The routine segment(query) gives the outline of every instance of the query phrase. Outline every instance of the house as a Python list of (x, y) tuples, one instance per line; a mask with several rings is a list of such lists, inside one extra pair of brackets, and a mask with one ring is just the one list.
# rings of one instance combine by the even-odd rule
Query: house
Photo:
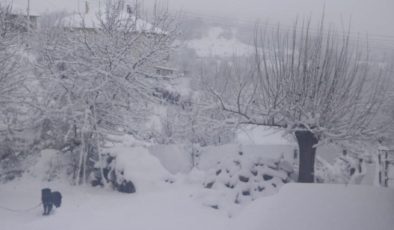
[[(138, 15), (130, 5), (115, 5), (116, 8), (112, 9), (115, 16), (108, 17), (105, 9), (97, 8), (90, 9), (86, 3), (84, 12), (74, 12), (61, 19), (60, 23), (73, 32), (82, 31), (91, 33), (95, 33), (100, 30), (104, 29), (103, 27), (114, 25), (114, 28), (118, 30), (124, 30), (128, 33), (141, 35), (135, 40), (148, 47), (150, 46), (149, 43), (151, 41), (155, 42), (159, 36), (167, 36), (167, 33), (156, 25), (150, 23), (137, 16)], [(149, 77), (171, 77), (177, 70), (169, 66), (170, 55), (170, 51), (166, 52), (161, 52), (162, 60), (158, 63), (156, 63), (150, 71)], [(114, 21), (106, 21), (108, 20), (112, 20)]]
[(157, 74), (161, 76), (166, 77), (172, 76), (176, 73), (176, 69), (174, 68), (162, 66), (155, 66), (156, 71), (156, 75)]
[[(88, 3), (86, 3), (84, 12), (74, 12), (68, 15), (62, 19), (63, 24), (67, 27), (76, 30), (84, 30), (93, 31), (101, 28), (102, 22), (108, 20), (106, 13), (106, 9), (100, 8), (102, 7), (90, 9)], [(142, 19), (135, 14), (130, 5), (116, 5), (114, 9), (112, 9), (113, 13), (117, 15), (115, 24), (116, 23), (118, 27), (120, 22), (120, 27), (124, 26), (126, 28), (137, 33), (142, 33), (160, 35), (165, 35), (164, 31), (148, 22)]]
[(13, 31), (26, 32), (30, 29), (36, 29), (38, 26), (38, 21), (39, 15), (34, 13), (28, 13), (16, 7), (8, 7), (10, 8), (6, 8), (6, 13), (5, 20), (8, 28)]

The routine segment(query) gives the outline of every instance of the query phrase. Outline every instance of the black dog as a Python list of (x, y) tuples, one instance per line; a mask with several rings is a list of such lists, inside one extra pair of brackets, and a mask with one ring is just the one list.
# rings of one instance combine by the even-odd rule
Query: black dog
[(44, 210), (43, 216), (44, 215), (49, 215), (52, 209), (52, 208), (54, 204), (56, 208), (60, 207), (61, 205), (62, 196), (60, 192), (54, 191), (56, 192), (50, 192), (52, 191), (48, 188), (44, 188), (43, 190), (42, 188), (42, 197), (41, 197)]

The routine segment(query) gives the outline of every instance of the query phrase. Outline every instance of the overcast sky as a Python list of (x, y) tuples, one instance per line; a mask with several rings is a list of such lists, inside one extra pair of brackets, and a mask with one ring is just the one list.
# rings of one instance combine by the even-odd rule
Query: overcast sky
[(355, 32), (367, 32), (376, 34), (393, 36), (394, 41), (394, 0), (168, 0), (171, 7), (179, 10), (190, 11), (206, 15), (212, 15), (233, 16), (243, 20), (251, 20), (255, 18), (272, 21), (274, 23), (279, 22), (290, 25), (293, 20), (298, 16), (312, 15), (315, 18), (319, 18), (322, 13), (324, 5), (328, 21), (336, 23), (340, 27), (341, 20), (347, 22), (350, 18)]
[[(284, 25), (291, 25), (293, 20), (298, 16), (305, 16), (312, 15), (314, 19), (319, 19), (325, 3), (325, 9), (327, 21), (334, 23), (340, 28), (342, 22), (348, 22), (351, 17), (352, 28), (352, 32), (359, 33), (369, 33), (370, 37), (377, 40), (389, 40), (394, 47), (394, 0), (164, 0), (172, 10), (181, 11), (210, 19), (214, 17), (230, 17), (235, 18), (241, 22), (249, 21), (252, 22), (258, 18), (264, 21), (268, 20), (272, 23), (279, 22)], [(57, 10), (65, 8), (71, 11), (76, 10), (79, 1), (82, 6), (85, 0), (30, 0), (32, 7), (39, 11), (46, 10)], [(0, 0), (0, 2), (7, 1), (13, 1), (17, 4), (23, 5), (28, 0)], [(145, 0), (145, 5), (148, 6), (156, 0)], [(92, 5), (96, 4), (101, 0), (88, 0)]]

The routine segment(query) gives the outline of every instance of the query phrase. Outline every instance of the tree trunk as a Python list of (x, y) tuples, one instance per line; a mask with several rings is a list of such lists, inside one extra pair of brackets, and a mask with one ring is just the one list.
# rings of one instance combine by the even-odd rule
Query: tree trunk
[(295, 134), (298, 143), (300, 155), (299, 164), (299, 171), (298, 182), (307, 183), (313, 183), (314, 181), (314, 168), (316, 149), (314, 146), (318, 143), (318, 140), (312, 132), (308, 131), (296, 131)]

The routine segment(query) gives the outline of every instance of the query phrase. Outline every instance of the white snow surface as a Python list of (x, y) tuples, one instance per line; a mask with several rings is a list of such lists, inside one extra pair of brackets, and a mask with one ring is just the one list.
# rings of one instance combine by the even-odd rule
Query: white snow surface
[[(189, 183), (175, 184), (170, 187), (144, 193), (124, 194), (96, 188), (84, 187), (72, 187), (62, 184), (40, 182), (30, 179), (0, 185), (0, 221), (2, 230), (45, 230), (88, 229), (105, 230), (110, 229), (167, 230), (201, 229), (208, 230), (243, 229), (252, 230), (256, 229), (305, 230), (316, 230), (347, 229), (368, 230), (372, 229), (391, 230), (394, 223), (392, 216), (394, 212), (394, 190), (373, 187), (311, 184), (286, 184), (278, 194), (269, 197), (259, 198), (244, 209), (236, 216), (232, 218), (217, 210), (204, 206), (195, 199), (193, 194), (203, 192), (200, 188)], [(41, 207), (32, 211), (12, 212), (2, 209), (6, 207), (17, 209), (26, 209), (39, 203), (40, 195), (40, 189), (47, 186), (63, 193), (63, 205), (50, 216), (41, 216)]]
[[(52, 230), (85, 229), (106, 230), (110, 229), (123, 230), (135, 229), (142, 230), (236, 230), (240, 229), (253, 230), (265, 229), (276, 230), (316, 230), (347, 229), (368, 230), (372, 229), (392, 230), (394, 223), (394, 190), (390, 189), (368, 186), (324, 184), (284, 184), (277, 194), (273, 189), (271, 196), (257, 197), (254, 201), (235, 204), (230, 190), (219, 185), (209, 190), (200, 185), (207, 177), (209, 170), (216, 165), (219, 158), (224, 164), (231, 159), (244, 157), (248, 158), (254, 156), (247, 154), (239, 155), (239, 145), (227, 145), (219, 147), (203, 148), (199, 167), (185, 173), (172, 175), (163, 164), (163, 160), (170, 160), (180, 153), (172, 153), (171, 147), (164, 151), (161, 161), (150, 152), (149, 147), (132, 139), (121, 143), (115, 143), (111, 146), (107, 146), (111, 153), (117, 156), (116, 167), (124, 170), (126, 177), (133, 180), (137, 191), (133, 194), (122, 194), (111, 189), (85, 186), (71, 186), (65, 178), (59, 178), (55, 181), (51, 181), (44, 175), (48, 170), (48, 165), (55, 164), (59, 156), (55, 150), (46, 150), (41, 153), (41, 159), (21, 178), (5, 184), (0, 184), (0, 230)], [(59, 191), (63, 194), (62, 205), (49, 216), (42, 216), (42, 206), (28, 210), (40, 203), (41, 189), (46, 187)], [(214, 209), (213, 205), (217, 205), (220, 209)], [(177, 164), (186, 164), (186, 160)], [(122, 137), (118, 140), (127, 139), (127, 137)]]
[(288, 184), (282, 187), (278, 194), (270, 197), (262, 198), (253, 203), (242, 212), (232, 223), (232, 230), (240, 229), (257, 230), (261, 229), (280, 230), (330, 230), (334, 229), (351, 230), (369, 230), (373, 229), (386, 230), (393, 229), (394, 223), (394, 190), (381, 188), (354, 185), (312, 184)]
[(220, 36), (223, 31), (223, 29), (219, 27), (212, 27), (209, 32), (207, 37), (191, 40), (186, 42), (187, 46), (195, 50), (198, 56), (203, 57), (216, 57), (214, 56), (222, 57), (243, 56), (247, 56), (252, 54), (254, 50), (252, 46), (245, 44), (234, 38), (230, 39), (227, 39)]
[(2, 230), (20, 230), (24, 229), (35, 230), (91, 229), (100, 230), (116, 229), (121, 230), (137, 229), (142, 230), (165, 230), (188, 229), (192, 230), (202, 229), (223, 229), (228, 220), (225, 216), (221, 216), (219, 212), (201, 205), (189, 197), (193, 187), (181, 187), (169, 189), (161, 189), (155, 192), (137, 193), (132, 195), (85, 187), (71, 187), (60, 185), (34, 182), (30, 180), (5, 185), (1, 185), (0, 196), (0, 205), (20, 209), (33, 206), (39, 202), (40, 196), (40, 189), (45, 186), (61, 191), (63, 195), (62, 206), (49, 216), (41, 216), (41, 207), (28, 212), (10, 212), (0, 208), (0, 221)]

